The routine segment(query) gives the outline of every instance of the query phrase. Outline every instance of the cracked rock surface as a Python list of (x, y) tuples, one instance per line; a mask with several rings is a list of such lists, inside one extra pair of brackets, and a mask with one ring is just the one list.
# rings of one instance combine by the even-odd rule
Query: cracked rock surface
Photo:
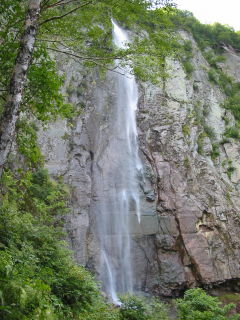
[[(221, 144), (226, 126), (224, 120), (226, 116), (234, 123), (232, 115), (221, 106), (225, 98), (219, 87), (208, 82), (208, 65), (193, 39), (189, 34), (182, 32), (182, 38), (191, 41), (193, 48), (192, 64), (195, 68), (191, 76), (186, 75), (180, 62), (168, 59), (170, 77), (158, 85), (139, 83), (139, 103), (137, 117), (140, 155), (144, 168), (144, 179), (140, 181), (142, 220), (140, 227), (135, 219), (131, 222), (131, 231), (134, 241), (133, 256), (137, 290), (168, 296), (176, 295), (183, 289), (201, 284), (209, 287), (222, 284), (228, 286), (234, 280), (236, 286), (240, 277), (240, 197), (240, 143), (232, 138)], [(100, 80), (96, 71), (87, 73), (72, 61), (61, 61), (59, 68), (68, 72), (64, 90), (69, 93), (69, 100), (77, 106), (84, 106), (84, 111), (77, 116), (71, 124), (60, 121), (54, 123), (45, 131), (39, 132), (39, 140), (47, 161), (46, 165), (52, 175), (62, 175), (71, 190), (71, 213), (67, 216), (66, 226), (69, 242), (78, 263), (85, 265), (96, 272), (95, 267), (99, 251), (98, 244), (94, 234), (95, 218), (99, 199), (101, 184), (97, 171), (108, 167), (107, 156), (111, 134), (112, 103), (115, 92), (113, 75), (107, 74), (106, 79)], [(226, 61), (224, 66), (225, 72), (237, 79), (240, 73), (240, 55), (229, 49), (225, 51)], [(216, 158), (212, 156), (214, 143), (219, 145), (219, 154)], [(215, 133), (210, 137), (204, 133), (204, 126), (210, 128)], [(229, 175), (229, 166), (234, 168)]]

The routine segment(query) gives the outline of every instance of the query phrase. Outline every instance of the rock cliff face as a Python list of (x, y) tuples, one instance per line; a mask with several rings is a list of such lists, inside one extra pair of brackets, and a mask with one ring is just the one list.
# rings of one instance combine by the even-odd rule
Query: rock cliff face
[[(195, 42), (189, 34), (181, 32), (182, 38), (191, 41), (193, 48), (193, 58), (191, 62), (194, 67), (193, 75), (187, 76), (180, 62), (168, 59), (169, 78), (157, 86), (147, 83), (139, 83), (139, 102), (137, 119), (139, 134), (140, 157), (144, 166), (144, 178), (140, 181), (141, 193), (142, 219), (140, 226), (135, 218), (131, 222), (131, 232), (134, 239), (133, 255), (136, 284), (136, 289), (167, 296), (176, 295), (183, 289), (197, 285), (211, 286), (220, 284), (237, 286), (240, 279), (240, 193), (240, 143), (233, 138), (223, 141), (226, 126), (234, 122), (233, 116), (221, 106), (225, 98), (219, 87), (209, 82), (208, 77), (209, 65), (202, 55)], [(97, 273), (95, 267), (99, 250), (94, 230), (98, 204), (101, 197), (101, 170), (108, 167), (107, 156), (111, 139), (113, 110), (111, 108), (115, 93), (114, 80), (114, 73), (108, 73), (105, 80), (101, 79), (96, 72), (88, 73), (74, 62), (61, 60), (62, 70), (67, 71), (66, 88), (70, 101), (77, 105), (84, 106), (84, 111), (76, 117), (72, 123), (58, 122), (54, 123), (46, 130), (39, 132), (39, 140), (47, 161), (46, 165), (52, 175), (62, 175), (71, 190), (71, 213), (67, 216), (66, 227), (70, 245), (78, 262), (89, 267)], [(240, 55), (229, 49), (225, 53), (226, 61), (223, 66), (224, 71), (239, 81), (240, 67)]]

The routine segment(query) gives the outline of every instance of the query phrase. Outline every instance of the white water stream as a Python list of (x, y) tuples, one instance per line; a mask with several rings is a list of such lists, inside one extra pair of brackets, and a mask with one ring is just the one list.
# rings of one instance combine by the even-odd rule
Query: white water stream
[[(121, 304), (116, 293), (133, 293), (134, 285), (134, 272), (132, 268), (132, 252), (130, 222), (137, 217), (138, 222), (140, 223), (140, 216), (139, 185), (138, 177), (141, 172), (142, 166), (138, 154), (136, 115), (138, 96), (137, 85), (129, 67), (125, 67), (117, 70), (125, 75), (117, 74), (115, 78), (116, 101), (112, 107), (116, 108), (116, 117), (112, 134), (110, 147), (111, 151), (107, 156), (109, 164), (108, 169), (102, 173), (102, 189), (106, 185), (111, 186), (106, 194), (98, 211), (97, 224), (101, 251), (100, 256), (101, 263), (100, 270), (100, 279), (107, 294), (115, 304)], [(116, 46), (124, 49), (129, 41), (127, 33), (116, 24), (113, 20), (113, 41)]]

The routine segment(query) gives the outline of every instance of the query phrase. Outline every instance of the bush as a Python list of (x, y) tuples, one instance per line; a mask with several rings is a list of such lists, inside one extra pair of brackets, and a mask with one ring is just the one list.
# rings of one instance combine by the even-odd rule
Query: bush
[(236, 127), (229, 127), (231, 128), (227, 128), (224, 134), (227, 138), (230, 138), (239, 139), (240, 137), (239, 129)]
[(233, 320), (240, 319), (240, 315), (227, 316), (229, 311), (236, 305), (230, 304), (222, 306), (218, 298), (207, 295), (202, 289), (198, 288), (196, 289), (191, 289), (185, 292), (183, 299), (177, 299), (177, 307), (179, 315), (179, 320), (225, 320), (229, 319)]
[(67, 211), (66, 204), (67, 194), (62, 184), (50, 180), (46, 170), (40, 169), (34, 172), (18, 170), (14, 173), (6, 171), (2, 179), (2, 202), (0, 208), (0, 320), (25, 320), (40, 319), (44, 320), (67, 319), (74, 319), (85, 310), (90, 310), (100, 298), (99, 290), (91, 275), (85, 269), (74, 264), (71, 253), (67, 248), (67, 244), (62, 241), (63, 233), (61, 229), (61, 215)]
[(219, 78), (218, 74), (215, 70), (211, 68), (208, 72), (208, 76), (209, 80), (210, 81), (216, 84), (220, 83), (219, 82)]
[(227, 168), (227, 174), (229, 178), (230, 180), (233, 173), (236, 169), (236, 168), (231, 165)]
[(122, 305), (120, 309), (120, 320), (169, 320), (168, 315), (166, 307), (164, 304), (157, 300), (152, 298), (151, 299), (147, 299), (142, 297), (130, 296), (125, 296), (121, 298), (122, 304)]
[(182, 53), (180, 57), (180, 59), (182, 63), (184, 69), (187, 76), (190, 76), (194, 70), (194, 68), (192, 64), (191, 65), (191, 60), (193, 57), (192, 48), (192, 44), (190, 40), (185, 40), (182, 46)]
[(223, 106), (227, 109), (230, 110), (233, 114), (236, 120), (240, 121), (240, 96), (238, 95), (234, 95), (226, 100)]
[(194, 69), (193, 65), (190, 63), (192, 62), (186, 61), (181, 62), (183, 63), (183, 66), (185, 71), (187, 75), (191, 75), (193, 73)]
[(219, 145), (215, 143), (212, 144), (212, 149), (211, 156), (212, 160), (214, 160), (219, 157), (220, 154), (219, 149)]
[(146, 320), (146, 307), (142, 299), (134, 296), (126, 296), (121, 299), (122, 301), (122, 305), (120, 311), (120, 319), (125, 320)]
[(211, 139), (209, 140), (213, 140), (216, 139), (216, 135), (214, 129), (211, 127), (205, 124), (204, 125), (204, 131), (206, 135), (207, 136)]
[(208, 47), (213, 48), (215, 52), (219, 53), (223, 52), (222, 51), (223, 42), (225, 45), (229, 45), (237, 49), (240, 49), (240, 34), (230, 27), (219, 23), (215, 23), (210, 25), (201, 23), (195, 18), (191, 12), (176, 9), (172, 10), (171, 21), (175, 25), (177, 29), (184, 29), (192, 33), (200, 48), (204, 49)]

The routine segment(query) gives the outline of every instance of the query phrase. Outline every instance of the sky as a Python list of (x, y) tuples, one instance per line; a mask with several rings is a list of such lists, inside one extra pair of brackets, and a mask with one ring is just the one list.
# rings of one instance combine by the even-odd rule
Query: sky
[(222, 24), (226, 24), (232, 27), (237, 31), (240, 30), (240, 0), (181, 0), (175, 0), (174, 2), (176, 3), (178, 8), (182, 10), (186, 10), (191, 11), (198, 20), (203, 23), (210, 23), (219, 22)]

